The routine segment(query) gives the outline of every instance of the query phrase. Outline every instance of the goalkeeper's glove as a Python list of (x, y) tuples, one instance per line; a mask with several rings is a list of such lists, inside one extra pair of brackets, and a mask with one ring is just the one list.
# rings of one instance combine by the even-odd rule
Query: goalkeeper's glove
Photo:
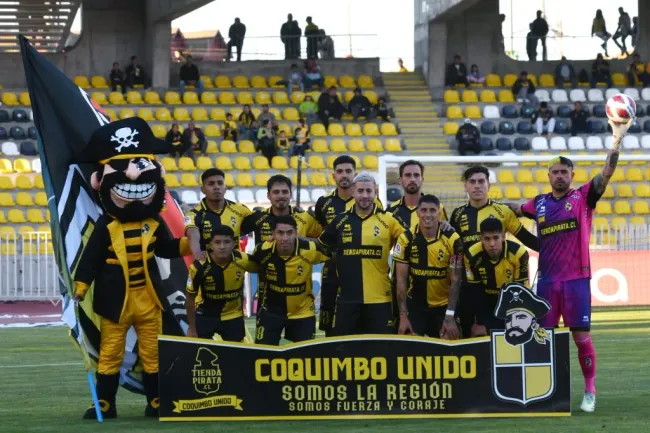
[(612, 127), (613, 139), (612, 146), (614, 150), (618, 151), (622, 143), (623, 139), (632, 123), (633, 123), (636, 118), (632, 117), (625, 123), (619, 123), (614, 121), (610, 119), (608, 123)]

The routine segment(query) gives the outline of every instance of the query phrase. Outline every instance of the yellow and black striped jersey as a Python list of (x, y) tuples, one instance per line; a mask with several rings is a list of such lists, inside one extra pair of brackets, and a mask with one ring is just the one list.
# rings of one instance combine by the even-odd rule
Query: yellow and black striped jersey
[(415, 230), (406, 230), (399, 238), (393, 252), (393, 261), (402, 263), (409, 264), (409, 276), (408, 295), (417, 305), (435, 307), (447, 305), (450, 286), (450, 277), (449, 270), (452, 257), (463, 253), (463, 245), (459, 235), (453, 229), (443, 230), (440, 224), (434, 239), (427, 239), (416, 224)]
[[(412, 207), (405, 205), (403, 196), (400, 200), (394, 202), (387, 208), (386, 212), (392, 213), (399, 220), (400, 220), (405, 227), (410, 230), (414, 230), (419, 223), (419, 219), (417, 213), (417, 206)], [(439, 221), (448, 220), (447, 214), (444, 206), (440, 203)]]
[[(225, 200), (224, 206), (219, 212), (209, 208), (205, 198), (195, 208), (189, 211), (185, 217), (185, 227), (186, 233), (189, 228), (196, 227), (200, 233), (200, 240), (201, 250), (205, 251), (208, 243), (210, 242), (212, 230), (218, 226), (225, 225), (231, 228), (234, 232), (237, 240), (241, 234), (246, 234), (241, 231), (242, 222), (247, 216), (251, 215), (251, 211), (245, 205), (227, 200)], [(235, 248), (239, 250), (239, 242), (235, 242)]]
[(492, 261), (479, 242), (467, 249), (464, 257), (465, 269), (468, 284), (472, 284), (481, 285), (486, 294), (492, 296), (498, 296), (503, 285), (512, 282), (519, 282), (523, 284), (527, 287), (530, 287), (529, 281), (528, 264), (529, 256), (525, 247), (513, 241), (506, 240), (504, 244), (504, 249), (502, 254), (498, 261)]
[[(355, 202), (354, 198), (343, 199), (338, 194), (338, 189), (334, 189), (334, 190), (318, 199), (314, 208), (315, 218), (322, 227), (326, 227), (338, 215), (352, 208)], [(384, 208), (379, 198), (375, 198), (375, 204), (379, 210)]]
[(245, 272), (257, 272), (259, 266), (249, 258), (249, 254), (234, 251), (232, 259), (225, 265), (220, 265), (212, 260), (208, 254), (207, 260), (196, 260), (190, 265), (188, 283), (186, 289), (187, 293), (196, 296), (195, 302), (197, 307), (210, 316), (217, 316), (222, 320), (227, 320), (242, 317), (242, 298), (245, 279)]
[(276, 314), (285, 315), (290, 319), (296, 319), (314, 316), (314, 301), (312, 275), (313, 266), (326, 261), (330, 258), (322, 252), (316, 242), (297, 238), (294, 253), (286, 258), (277, 253), (275, 241), (265, 242), (256, 246), (252, 259), (260, 266), (260, 277), (266, 282), (261, 301), (261, 306)]
[[(245, 234), (253, 232), (255, 239), (255, 244), (258, 245), (270, 239), (272, 234), (272, 222), (275, 217), (271, 208), (261, 211), (256, 211), (245, 218), (242, 224), (241, 231)], [(297, 211), (294, 207), (290, 207), (290, 214), (297, 223), (298, 232), (298, 236), (304, 238), (317, 238), (321, 232), (322, 228), (312, 215), (305, 211)]]
[(392, 302), (388, 259), (390, 251), (399, 237), (405, 230), (401, 223), (390, 214), (379, 210), (375, 207), (373, 212), (364, 217), (358, 215), (353, 208), (337, 216), (325, 229), (319, 238), (319, 242), (327, 249), (336, 255), (336, 266), (339, 282), (341, 299), (346, 302), (357, 302), (366, 304)]

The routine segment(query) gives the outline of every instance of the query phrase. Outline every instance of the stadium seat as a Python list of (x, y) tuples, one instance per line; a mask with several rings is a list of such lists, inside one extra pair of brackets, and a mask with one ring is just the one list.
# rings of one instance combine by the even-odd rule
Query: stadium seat
[(499, 75), (491, 73), (486, 75), (486, 85), (489, 87), (501, 87), (502, 85), (501, 79)]
[(504, 195), (506, 199), (515, 200), (520, 200), (522, 196), (519, 187), (515, 185), (510, 185), (506, 186), (504, 191)]
[(153, 133), (156, 138), (164, 139), (166, 137), (167, 131), (163, 125), (157, 124), (155, 124), (151, 126), (152, 130)]
[(539, 79), (540, 87), (546, 87), (551, 88), (555, 87), (555, 80), (553, 75), (551, 74), (541, 74)]
[(525, 199), (532, 199), (536, 197), (536, 196), (540, 194), (539, 188), (537, 186), (531, 185), (524, 185), (522, 194)]
[(483, 109), (483, 117), (485, 118), (492, 119), (496, 119), (500, 118), (500, 115), (498, 107), (494, 105), (485, 105)]
[(501, 169), (497, 174), (497, 181), (500, 183), (514, 183), (515, 179), (514, 175), (512, 171), (507, 169)]
[(12, 113), (12, 118), (14, 122), (20, 123), (29, 122), (29, 118), (26, 112), (22, 109), (14, 109)]
[(611, 87), (613, 88), (610, 88), (606, 89), (605, 94), (605, 100), (608, 100), (613, 96), (622, 92), (617, 88)]
[(0, 123), (5, 123), (10, 122), (10, 116), (7, 110), (1, 109), (0, 110)]
[(201, 95), (201, 103), (207, 105), (213, 105), (217, 104), (217, 97), (215, 93), (214, 92), (210, 92), (204, 91)]
[(264, 89), (268, 87), (267, 84), (265, 77), (257, 75), (252, 77), (251, 78), (251, 87), (258, 89)]
[(18, 209), (9, 209), (7, 215), (8, 222), (16, 224), (26, 223), (27, 221), (24, 214), (22, 210)]
[(160, 162), (166, 172), (173, 172), (178, 171), (178, 167), (174, 158), (168, 157), (163, 157)]
[(370, 152), (383, 152), (384, 150), (381, 141), (378, 139), (373, 138), (368, 140), (367, 145), (367, 150)]
[(252, 141), (248, 140), (241, 140), (239, 143), (239, 153), (243, 153), (252, 154), (256, 153), (255, 145)]
[(373, 155), (366, 155), (364, 156), (363, 157), (363, 167), (367, 169), (374, 170), (378, 169), (378, 160), (377, 156)]
[(562, 137), (554, 136), (556, 137), (552, 137), (550, 141), (549, 146), (551, 150), (558, 150), (560, 151), (567, 150), (567, 145), (566, 140)]
[(147, 104), (156, 105), (161, 104), (162, 102), (158, 93), (154, 91), (146, 91), (144, 96), (144, 100)]
[[(621, 200), (614, 202), (614, 213), (618, 215), (628, 215), (632, 213), (632, 210), (630, 206), (629, 202)], [(647, 206), (647, 201), (646, 204)]]
[(497, 200), (501, 200), (503, 197), (503, 192), (500, 187), (496, 185), (492, 185), (489, 190), (488, 192), (488, 196), (490, 199)]
[(6, 156), (16, 156), (20, 154), (19, 150), (15, 142), (9, 141), (5, 141), (7, 142), (2, 143), (1, 149), (1, 153)]
[(349, 150), (350, 152), (357, 153), (361, 153), (366, 151), (365, 145), (362, 139), (351, 139), (348, 144)]
[(480, 141), (480, 145), (481, 151), (489, 151), (494, 150), (494, 144), (491, 138), (487, 137), (481, 137)]
[(634, 150), (635, 149), (640, 149), (641, 146), (637, 137), (633, 135), (626, 135), (623, 140), (623, 144), (622, 144), (624, 149)]
[(91, 84), (92, 88), (102, 89), (106, 89), (109, 88), (109, 87), (104, 76), (94, 76), (92, 77), (91, 78)]
[(633, 204), (633, 210), (635, 214), (641, 215), (645, 215), (650, 213), (650, 210), (649, 205), (647, 200), (635, 200)]
[[(629, 83), (628, 82), (626, 75), (622, 73), (615, 72), (614, 74), (613, 72), (611, 76), (612, 80), (612, 84), (615, 86), (621, 86), (619, 87), (625, 86)], [(618, 90), (617, 93), (619, 93)]]
[(226, 114), (224, 109), (222, 108), (212, 108), (210, 111), (210, 119), (213, 120), (217, 121), (221, 121), (225, 120), (225, 116)]
[(472, 119), (478, 119), (482, 118), (480, 107), (474, 105), (470, 105), (465, 107), (465, 117)]
[(601, 89), (593, 88), (595, 89), (589, 89), (587, 95), (587, 99), (591, 102), (604, 102), (604, 97), (603, 93)]
[(252, 169), (250, 161), (251, 160), (247, 157), (243, 157), (239, 156), (241, 157), (235, 157), (234, 162), (234, 167), (236, 170), (243, 171), (247, 171)]
[(504, 103), (510, 103), (515, 102), (514, 95), (513, 95), (511, 90), (505, 89), (507, 90), (500, 90), (498, 96), (499, 102)]
[(569, 100), (566, 91), (563, 89), (554, 89), (551, 94), (552, 100), (556, 103), (564, 103), (569, 102)]
[[(276, 170), (288, 170), (289, 168), (286, 157), (281, 156), (274, 156), (272, 159), (271, 163), (271, 167)], [(261, 158), (256, 156), (254, 162), (253, 166), (257, 168), (256, 166), (258, 162), (257, 158)], [(268, 165), (268, 161), (265, 157), (260, 157), (262, 158), (263, 158), (265, 163), (267, 167)], [(258, 163), (263, 164), (261, 161)]]
[(568, 140), (568, 149), (576, 151), (585, 150), (585, 145), (584, 141), (582, 137), (576, 137), (570, 137)]
[(626, 95), (630, 96), (633, 100), (638, 101), (641, 99), (638, 89), (634, 88), (627, 88), (622, 92)]
[(601, 134), (605, 133), (606, 130), (604, 124), (599, 120), (590, 120), (588, 121), (591, 126), (592, 135), (593, 134)]
[[(4, 174), (9, 173), (13, 173), (13, 166), (10, 160), (5, 158), (0, 158), (0, 173)], [(3, 148), (5, 145), (5, 143), (3, 143)]]
[(397, 139), (393, 138), (388, 138), (385, 142), (385, 150), (388, 152), (401, 152), (402, 150), (401, 142)]
[(31, 223), (41, 224), (46, 223), (46, 221), (41, 210), (39, 209), (28, 209), (27, 211), (26, 218), (27, 216), (27, 221)]
[(508, 151), (512, 150), (512, 144), (509, 138), (505, 137), (501, 137), (497, 139), (496, 144), (496, 148), (501, 151)]
[(19, 101), (18, 98), (15, 93), (11, 92), (6, 92), (2, 93), (1, 101), (3, 105), (12, 106), (19, 105)]
[(236, 144), (233, 141), (229, 140), (225, 140), (223, 141), (222, 141), (220, 146), (222, 154), (223, 153), (238, 153)]
[[(641, 133), (641, 127), (638, 121), (638, 119), (634, 119), (627, 132), (629, 134), (637, 134)], [(608, 130), (612, 130), (611, 129), (608, 124), (607, 126)]]
[(121, 109), (119, 113), (119, 118), (121, 119), (125, 119), (133, 117), (135, 117), (135, 113), (133, 109), (129, 108), (123, 108), (125, 109)]
[(464, 90), (462, 94), (462, 101), (466, 103), (473, 103), (478, 102), (478, 98), (476, 92), (473, 90)]
[(18, 173), (30, 173), (32, 172), (32, 168), (30, 164), (29, 160), (28, 160), (24, 158), (18, 158), (14, 160), (13, 165), (14, 171)]
[(191, 116), (192, 120), (197, 121), (204, 122), (209, 120), (208, 114), (206, 109), (202, 107), (192, 108)]
[(223, 170), (232, 170), (233, 168), (230, 158), (229, 158), (225, 156), (220, 156), (215, 159), (216, 168)]
[(189, 157), (181, 157), (179, 160), (179, 169), (182, 171), (191, 171), (196, 170), (196, 167), (193, 159)]
[(179, 108), (174, 108), (173, 112), (173, 116), (174, 120), (181, 122), (185, 122), (191, 120), (191, 118), (187, 109), (183, 107), (177, 107)]
[(600, 137), (598, 136), (589, 136), (588, 138), (587, 136), (586, 146), (587, 150), (602, 150), (604, 149), (602, 141)]
[(215, 83), (216, 87), (222, 89), (227, 88), (231, 88), (232, 86), (229, 76), (219, 75), (215, 77)]
[(143, 101), (142, 96), (139, 92), (135, 91), (128, 91), (126, 97), (127, 95), (126, 100), (128, 104), (143, 104)]
[(532, 134), (533, 132), (533, 128), (531, 122), (527, 120), (523, 121), (518, 122), (517, 127), (517, 132), (520, 134)]
[[(306, 187), (310, 185), (309, 182), (308, 177), (305, 175), (301, 175), (300, 184), (301, 186)], [(298, 183), (297, 174), (293, 174), (291, 179), (292, 179), (293, 186), (294, 185), (298, 185)], [(304, 197), (301, 192), (301, 201), (304, 201), (309, 202), (310, 200), (308, 194), (305, 201), (305, 197)], [(295, 194), (295, 188), (293, 193)], [(295, 201), (295, 197), (294, 195), (294, 199)]]
[[(380, 132), (378, 127), (376, 123), (366, 123), (363, 127), (363, 135), (370, 136), (379, 136)], [(387, 123), (383, 123), (382, 126), (387, 125), (391, 125), (393, 124)], [(386, 134), (382, 132), (381, 136), (382, 135), (395, 135), (393, 134)]]
[[(7, 176), (0, 176), (0, 190), (13, 190), (13, 189), (18, 186), (14, 184), (14, 181), (11, 177)], [(16, 178), (16, 182), (17, 184), (17, 180)]]
[(228, 105), (233, 105), (237, 102), (236, 101), (234, 94), (231, 92), (221, 92), (219, 95), (219, 101), (221, 104)]
[(348, 75), (344, 75), (339, 78), (339, 80), (340, 86), (344, 88), (352, 88), (356, 87), (356, 84), (354, 78)]
[(249, 85), (248, 76), (239, 75), (235, 76), (232, 83), (235, 88), (240, 89), (245, 89), (250, 87)]
[(515, 133), (514, 127), (512, 123), (508, 121), (501, 121), (499, 125), (499, 133), (505, 135), (511, 135)]
[(194, 187), (199, 186), (199, 183), (196, 177), (193, 173), (182, 173), (181, 175), (180, 182), (182, 186), (187, 187)]
[(249, 105), (254, 103), (254, 101), (253, 97), (251, 93), (246, 91), (241, 91), (237, 93), (237, 103), (243, 105), (249, 104)]
[(617, 185), (616, 186), (616, 197), (621, 198), (630, 198), (634, 197), (634, 194), (631, 186), (626, 184), (619, 184)]
[(596, 213), (602, 215), (610, 215), (612, 214), (612, 210), (611, 203), (608, 201), (598, 201), (596, 207)]
[(443, 130), (444, 134), (449, 135), (456, 135), (457, 132), (459, 128), (458, 124), (454, 122), (446, 122), (443, 127)]
[(530, 150), (530, 143), (527, 137), (517, 137), (514, 141), (514, 149), (518, 151), (526, 151)]
[(389, 136), (393, 136), (398, 135), (397, 130), (394, 124), (385, 122), (381, 124), (380, 129), (381, 135)]
[[(266, 170), (270, 169), (269, 163), (267, 158), (263, 156), (253, 156), (253, 168), (256, 170)], [(237, 160), (235, 163), (237, 167)]]
[(463, 115), (462, 110), (460, 106), (453, 105), (447, 107), (447, 111), (446, 114), (447, 118), (452, 119), (459, 119), (463, 118)]
[(325, 129), (324, 125), (323, 125), (319, 123), (315, 123), (311, 125), (310, 130), (310, 135), (315, 136), (327, 136), (327, 133)]
[(331, 136), (344, 136), (345, 132), (342, 125), (337, 123), (332, 123), (331, 125), (330, 123), (328, 130), (328, 134)]
[[(290, 103), (286, 92), (282, 91), (277, 91), (273, 93), (272, 98), (274, 104), (282, 105)], [(298, 95), (295, 95), (303, 92), (293, 92), (292, 97), (292, 101), (294, 100), (298, 100)], [(304, 94), (302, 94), (302, 98), (304, 99)], [(302, 99), (299, 101), (302, 102)], [(294, 103), (298, 103), (300, 102), (296, 102)]]
[(519, 117), (518, 111), (516, 106), (514, 105), (505, 105), (504, 107), (503, 105), (501, 112), (501, 116), (507, 119), (514, 119)]
[(332, 139), (329, 145), (331, 152), (333, 152), (342, 153), (347, 152), (347, 147), (345, 141), (344, 141), (340, 139)]
[(326, 169), (325, 163), (320, 155), (310, 155), (308, 158), (308, 165), (312, 170)]
[(532, 139), (531, 146), (532, 150), (537, 151), (544, 151), (549, 150), (549, 146), (546, 138), (544, 137), (535, 137)]
[(458, 91), (456, 90), (446, 90), (444, 94), (444, 102), (449, 103), (459, 103), (460, 101), (460, 96)]
[(197, 169), (203, 171), (208, 169), (213, 168), (213, 164), (212, 159), (206, 156), (200, 156), (197, 158), (196, 165)]
[(137, 116), (147, 121), (151, 121), (155, 120), (155, 118), (151, 109), (149, 108), (139, 108), (137, 112)]
[(493, 90), (487, 89), (481, 91), (479, 97), (480, 95), (480, 101), (486, 103), (493, 103), (497, 101), (496, 96), (496, 95)]
[(88, 89), (91, 87), (87, 77), (85, 76), (78, 75), (73, 78), (73, 80), (75, 84), (83, 89)]
[(360, 136), (362, 135), (362, 131), (360, 125), (355, 123), (348, 123), (346, 126), (345, 131), (348, 136)]
[(518, 76), (512, 73), (507, 73), (509, 74), (505, 74), (503, 81), (503, 86), (506, 87), (511, 87), (515, 84), (514, 83), (518, 78)]
[(636, 118), (638, 119), (646, 116), (646, 114), (644, 106), (640, 104), (637, 104), (636, 113)]
[(569, 99), (573, 102), (585, 102), (587, 99), (585, 93), (583, 89), (572, 89), (569, 94)]
[(555, 126), (555, 134), (568, 134), (570, 131), (570, 125), (568, 120), (564, 119), (557, 119)]
[(221, 131), (218, 125), (214, 124), (207, 124), (205, 128), (204, 133), (206, 137), (220, 137), (221, 135)]
[(26, 134), (24, 129), (22, 127), (18, 126), (14, 126), (10, 128), (9, 133), (10, 137), (15, 140), (22, 140), (26, 138)]
[(270, 76), (268, 80), (269, 87), (274, 87), (276, 88), (281, 87), (285, 87), (281, 84), (278, 84), (278, 82), (284, 80), (284, 77), (277, 75), (272, 75), (274, 76)]
[(255, 186), (262, 187), (266, 187), (269, 179), (270, 179), (270, 175), (266, 173), (259, 173), (255, 174), (254, 179)]
[(535, 96), (537, 97), (540, 102), (550, 102), (551, 98), (548, 91), (544, 89), (537, 89), (535, 92)]
[[(8, 139), (9, 137), (9, 135), (7, 131), (4, 127), (0, 127), (0, 140), (2, 140), (3, 141)], [(32, 127), (31, 126), (28, 130), (28, 136), (30, 131)]]
[(525, 169), (521, 169), (517, 171), (516, 176), (516, 182), (519, 183), (533, 183), (533, 175), (531, 171)]
[(372, 77), (368, 75), (360, 75), (358, 79), (358, 86), (361, 88), (371, 88), (375, 87)]

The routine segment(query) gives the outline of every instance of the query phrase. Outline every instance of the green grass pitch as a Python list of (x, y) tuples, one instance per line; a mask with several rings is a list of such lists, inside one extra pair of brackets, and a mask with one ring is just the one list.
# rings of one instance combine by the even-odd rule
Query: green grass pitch
[[(24, 328), (0, 329), (0, 432), (130, 432), (191, 431), (228, 433), (252, 431), (275, 432), (389, 432), (411, 433), (436, 431), (455, 432), (542, 432), (557, 433), (580, 432), (647, 432), (647, 399), (650, 395), (650, 373), (648, 369), (650, 354), (650, 310), (609, 310), (594, 313), (593, 336), (597, 354), (597, 380), (598, 396), (596, 413), (586, 414), (579, 410), (583, 389), (583, 381), (577, 360), (572, 358), (573, 415), (568, 418), (466, 419), (414, 420), (303, 421), (289, 422), (276, 421), (260, 422), (162, 423), (143, 417), (144, 397), (132, 394), (122, 389), (118, 394), (118, 420), (107, 420), (101, 425), (94, 421), (84, 421), (80, 418), (90, 401), (87, 379), (80, 356), (67, 337), (67, 328)], [(253, 322), (249, 320), (248, 327), (253, 328)]]

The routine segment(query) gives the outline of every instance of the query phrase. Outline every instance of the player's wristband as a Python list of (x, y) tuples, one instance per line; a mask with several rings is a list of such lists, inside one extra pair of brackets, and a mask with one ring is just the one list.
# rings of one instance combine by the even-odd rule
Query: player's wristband
[(447, 309), (445, 315), (448, 316), (454, 316), (456, 311), (452, 310)]

